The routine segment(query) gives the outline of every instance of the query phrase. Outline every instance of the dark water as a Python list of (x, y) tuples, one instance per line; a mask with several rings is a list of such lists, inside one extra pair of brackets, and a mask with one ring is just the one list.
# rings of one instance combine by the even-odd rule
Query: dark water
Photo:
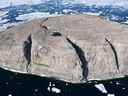
[[(19, 73), (15, 73), (1, 69), (0, 70), (0, 96), (108, 96), (108, 94), (116, 94), (113, 96), (128, 96), (128, 77), (117, 79), (110, 80), (106, 81), (92, 81), (91, 83), (89, 82), (82, 84), (73, 84), (65, 82), (51, 78), (39, 77), (40, 76), (27, 75)], [(100, 83), (104, 84), (105, 87), (108, 92), (109, 93), (103, 93), (93, 86), (96, 84), (102, 84)], [(61, 90), (61, 92), (60, 93), (56, 93), (54, 92), (48, 91), (48, 88), (50, 81), (52, 85), (53, 83), (55, 87)], [(117, 83), (118, 81), (118, 85)], [(52, 89), (52, 86), (51, 87)]]

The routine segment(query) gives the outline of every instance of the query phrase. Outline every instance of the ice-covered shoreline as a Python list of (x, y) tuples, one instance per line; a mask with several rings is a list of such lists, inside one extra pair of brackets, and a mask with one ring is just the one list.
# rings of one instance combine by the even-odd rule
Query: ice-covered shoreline
[[(43, 3), (38, 2), (29, 4), (30, 5), (21, 5), (27, 3), (19, 3), (19, 5), (15, 4), (15, 3), (13, 0), (14, 4), (11, 5), (13, 6), (7, 7), (7, 6), (3, 8), (0, 7), (0, 31), (3, 31), (9, 27), (14, 26), (25, 21), (28, 21), (36, 18), (49, 17), (58, 16), (68, 14), (85, 14), (94, 15), (98, 16), (103, 17), (108, 20), (113, 21), (120, 23), (128, 24), (128, 11), (127, 7), (118, 5), (116, 3), (118, 2), (114, 0), (110, 1), (112, 2), (108, 1), (108, 3), (103, 2), (103, 0), (102, 1), (97, 3), (97, 0), (92, 1), (88, 0), (74, 0), (74, 2), (71, 0), (64, 0), (60, 1), (58, 0), (58, 2), (56, 1), (48, 0), (44, 0)], [(126, 2), (125, 4), (127, 4), (126, 0), (122, 0)], [(115, 2), (114, 5), (110, 3)], [(0, 1), (0, 4), (2, 4), (2, 1)], [(117, 0), (120, 2), (123, 2), (119, 0)], [(124, 5), (121, 3), (120, 3), (120, 4)], [(4, 2), (7, 0), (3, 1)], [(8, 4), (7, 1), (6, 3)], [(59, 4), (56, 4), (57, 3)], [(98, 4), (95, 4), (96, 3)]]

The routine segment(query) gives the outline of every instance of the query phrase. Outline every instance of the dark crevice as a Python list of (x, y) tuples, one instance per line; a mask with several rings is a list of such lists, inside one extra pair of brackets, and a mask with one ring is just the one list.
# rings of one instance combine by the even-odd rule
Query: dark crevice
[(43, 25), (42, 24), (42, 28), (46, 29), (47, 30), (48, 30), (47, 26)]
[(32, 41), (31, 36), (30, 34), (25, 42), (24, 40), (24, 55), (27, 61), (27, 63), (26, 68), (28, 72), (28, 68), (31, 62), (31, 53)]
[(117, 52), (114, 46), (109, 40), (105, 38), (106, 42), (107, 41), (111, 48), (114, 54), (116, 64), (118, 71), (119, 69), (119, 64)]
[(72, 45), (76, 52), (79, 58), (82, 63), (81, 68), (82, 66), (83, 72), (83, 76), (84, 78), (82, 79), (87, 80), (88, 72), (88, 63), (85, 57), (84, 51), (77, 45), (74, 43), (68, 38), (67, 37), (67, 41)]
[(49, 19), (47, 18), (45, 18), (41, 21), (40, 26), (42, 28), (44, 28), (48, 30), (47, 26), (43, 23), (45, 22)]
[(62, 36), (61, 33), (58, 32), (54, 32), (50, 35), (52, 36), (56, 36), (54, 37), (58, 36)]

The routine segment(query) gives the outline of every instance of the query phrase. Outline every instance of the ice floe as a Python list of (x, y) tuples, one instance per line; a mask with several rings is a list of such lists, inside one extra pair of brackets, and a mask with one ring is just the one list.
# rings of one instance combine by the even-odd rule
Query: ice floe
[(107, 96), (116, 96), (113, 94), (107, 94)]
[(95, 84), (95, 87), (101, 91), (103, 93), (108, 93), (106, 89), (103, 84)]

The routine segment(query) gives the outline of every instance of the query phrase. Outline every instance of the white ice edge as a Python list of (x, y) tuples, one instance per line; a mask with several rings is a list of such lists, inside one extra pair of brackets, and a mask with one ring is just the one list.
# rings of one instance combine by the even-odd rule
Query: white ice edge
[[(8, 27), (15, 26), (22, 23), (33, 20), (33, 19), (47, 18), (47, 17), (55, 17), (55, 16), (61, 16), (62, 14), (57, 14), (56, 12), (55, 14), (51, 14), (47, 12), (34, 12), (34, 13), (28, 13), (28, 14), (19, 15), (18, 17), (16, 17), (16, 20), (22, 20), (22, 22), (18, 22), (18, 23), (5, 23), (5, 22), (9, 21), (7, 19), (1, 20), (1, 18), (0, 18), (0, 32), (2, 32), (5, 31)], [(5, 23), (5, 24), (4, 23)]]
[(54, 14), (50, 14), (49, 12), (35, 12), (31, 13), (20, 15), (17, 17), (15, 18), (18, 20), (30, 20), (39, 18), (48, 17), (61, 16), (63, 14), (56, 14), (58, 13)]

